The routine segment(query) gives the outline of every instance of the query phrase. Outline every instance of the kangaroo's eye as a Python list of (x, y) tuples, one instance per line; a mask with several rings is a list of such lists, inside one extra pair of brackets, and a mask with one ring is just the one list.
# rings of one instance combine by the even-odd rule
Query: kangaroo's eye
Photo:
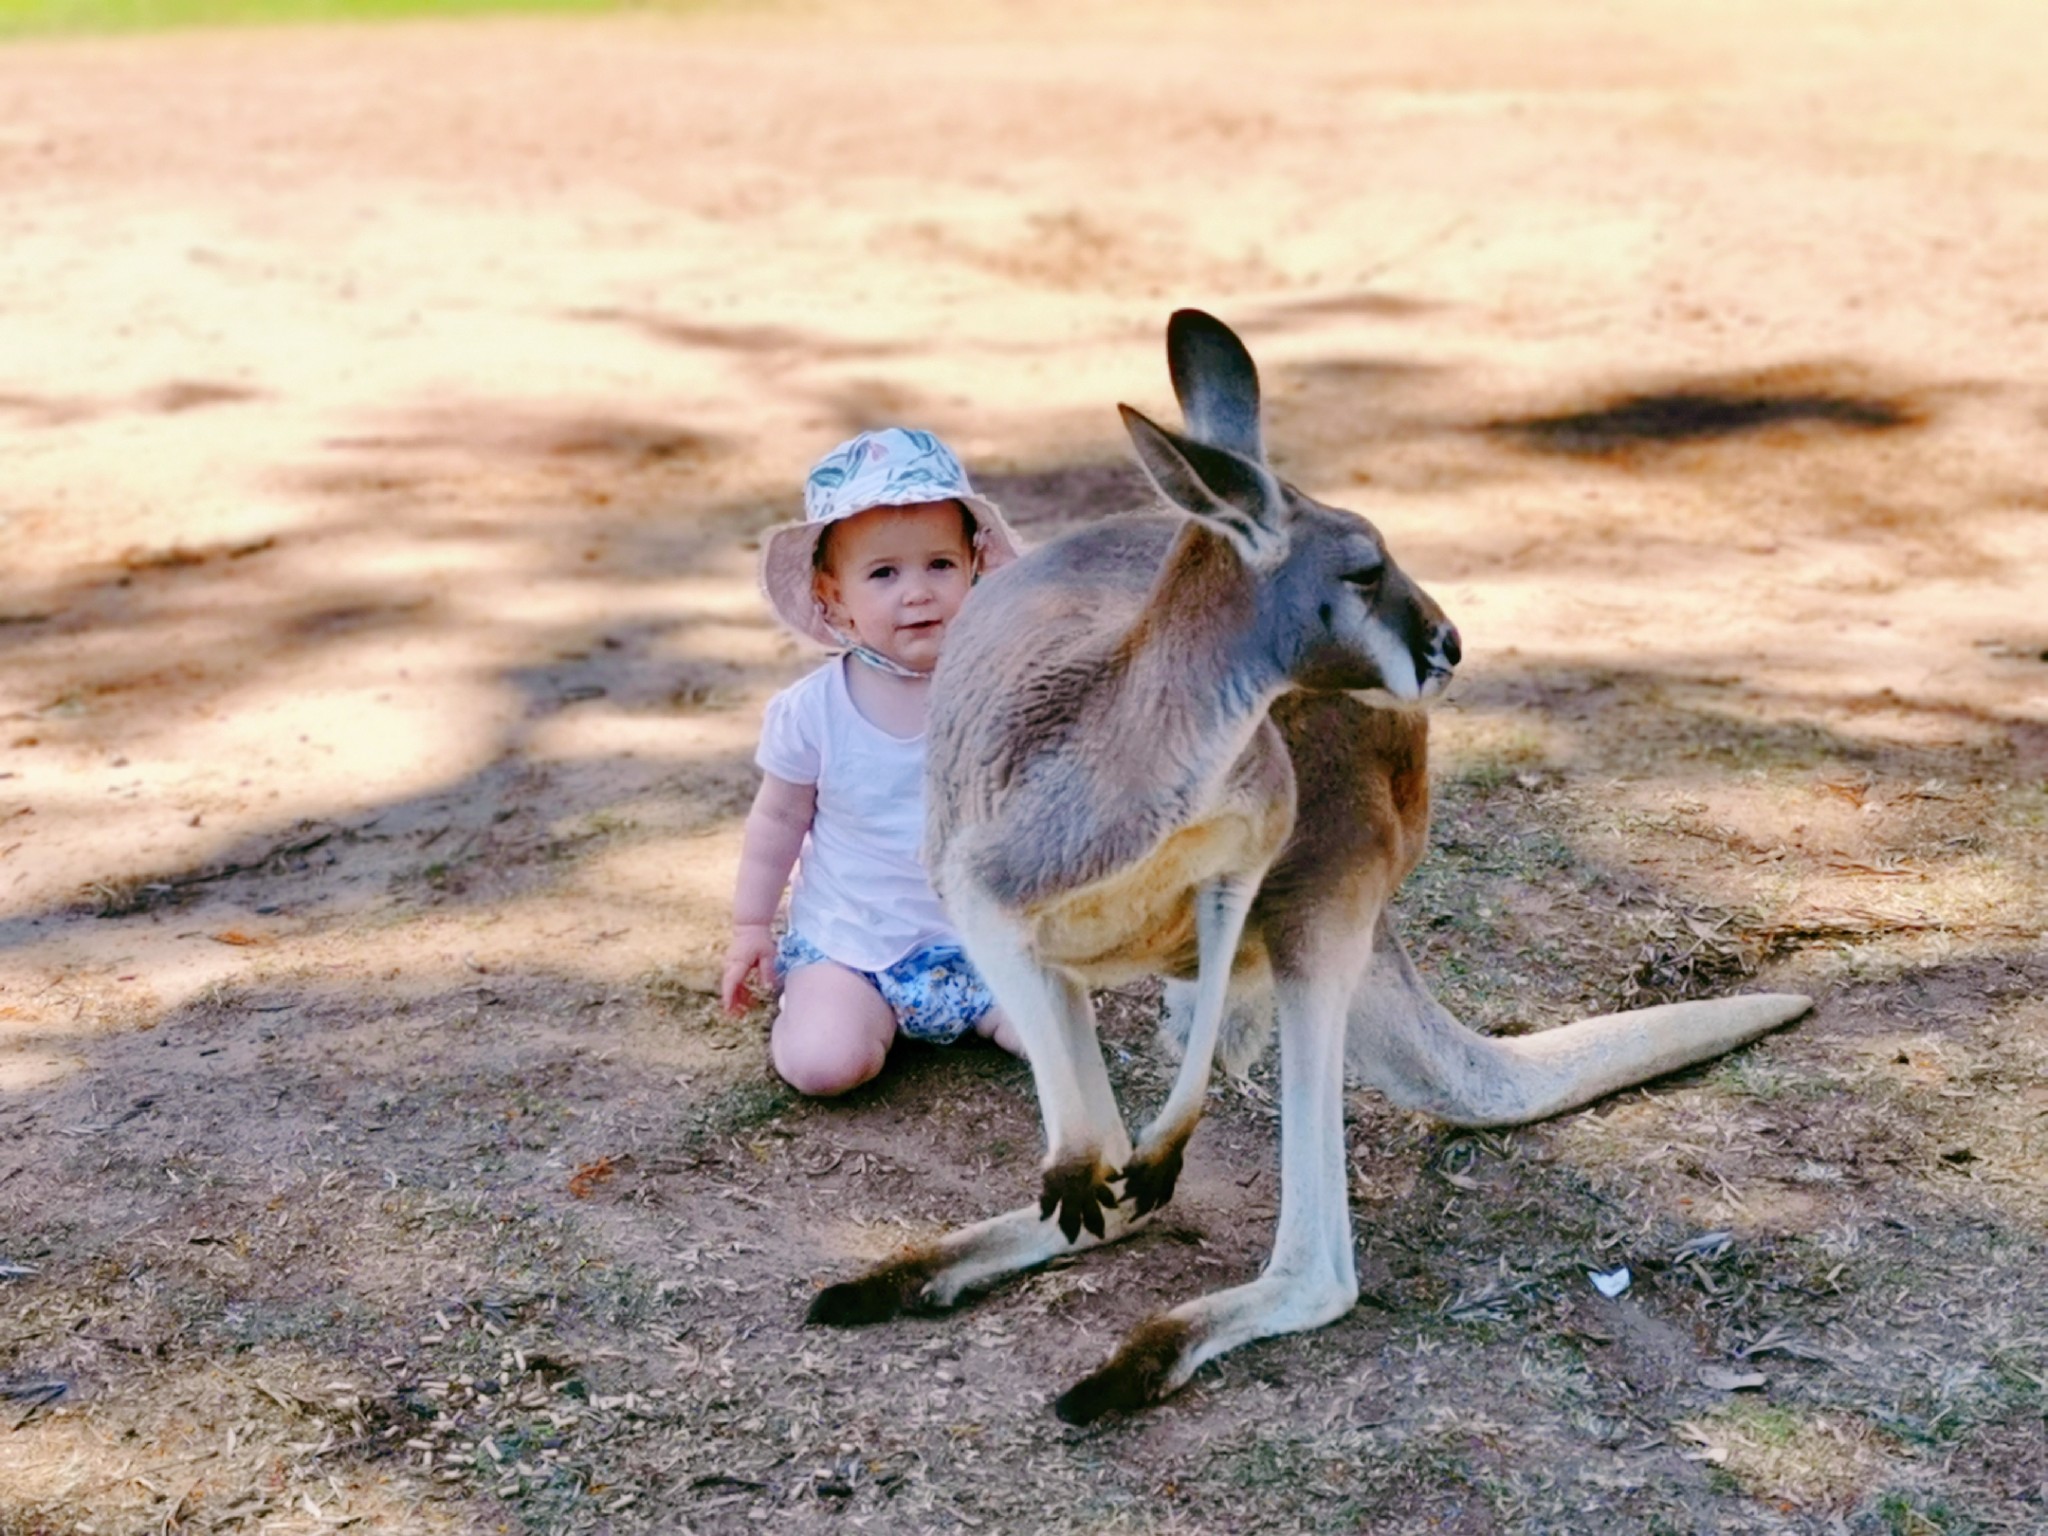
[(1346, 574), (1342, 580), (1362, 593), (1369, 594), (1377, 589), (1381, 584), (1385, 568), (1383, 564), (1373, 567), (1354, 571)]

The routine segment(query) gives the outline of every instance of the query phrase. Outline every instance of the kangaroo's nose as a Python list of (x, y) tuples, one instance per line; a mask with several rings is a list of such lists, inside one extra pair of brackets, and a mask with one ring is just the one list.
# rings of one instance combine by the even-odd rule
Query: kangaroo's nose
[(1446, 623), (1442, 627), (1438, 642), (1438, 649), (1448, 666), (1455, 667), (1461, 661), (1462, 652), (1459, 634), (1454, 625)]

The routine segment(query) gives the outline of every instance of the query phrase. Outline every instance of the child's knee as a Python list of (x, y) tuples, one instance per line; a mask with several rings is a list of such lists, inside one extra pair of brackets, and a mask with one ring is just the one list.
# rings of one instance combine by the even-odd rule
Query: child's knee
[(865, 1057), (841, 1053), (834, 1055), (810, 1055), (777, 1051), (774, 1060), (775, 1070), (796, 1092), (809, 1097), (829, 1098), (845, 1094), (879, 1076), (886, 1058), (886, 1052), (877, 1052)]
[(777, 1020), (771, 1036), (771, 1060), (778, 1075), (798, 1092), (810, 1097), (831, 1097), (844, 1094), (878, 1076), (886, 1062), (890, 1039), (879, 1031), (793, 1019), (786, 1011)]

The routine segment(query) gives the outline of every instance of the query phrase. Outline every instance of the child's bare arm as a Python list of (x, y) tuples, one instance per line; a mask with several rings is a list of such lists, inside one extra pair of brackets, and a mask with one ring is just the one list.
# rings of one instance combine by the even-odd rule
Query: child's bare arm
[(765, 990), (772, 985), (775, 947), (771, 928), (792, 870), (815, 814), (816, 786), (795, 783), (766, 774), (746, 821), (733, 907), (733, 929), (721, 983), (721, 996), (728, 1011), (739, 1012), (752, 1004), (749, 978), (759, 971)]

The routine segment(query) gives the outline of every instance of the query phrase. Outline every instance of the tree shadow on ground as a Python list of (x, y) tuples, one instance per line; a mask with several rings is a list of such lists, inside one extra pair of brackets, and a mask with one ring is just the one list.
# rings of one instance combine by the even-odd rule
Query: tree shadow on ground
[(1808, 367), (1732, 379), (1703, 381), (1657, 391), (1628, 393), (1595, 407), (1487, 424), (1485, 430), (1537, 452), (1589, 459), (1613, 458), (1683, 444), (1715, 441), (1792, 426), (1855, 433), (1873, 433), (1921, 427), (1927, 423), (1926, 406), (1906, 400), (1816, 387), (1809, 377), (1819, 371)]
[[(28, 621), (0, 626), (17, 686), (41, 705), (11, 725), (16, 743), (78, 741), (135, 752), (200, 715), (227, 711), (287, 670), (350, 654), (480, 638), (492, 659), (477, 682), (499, 700), (496, 723), (467, 749), (468, 773), (343, 818), (355, 830), (403, 828), (456, 807), (501, 813), (536, 781), (522, 769), (536, 730), (576, 709), (610, 718), (689, 719), (751, 697), (790, 670), (788, 649), (754, 645), (752, 660), (718, 654), (721, 634), (773, 632), (765, 614), (705, 605), (695, 582), (745, 582), (750, 538), (795, 500), (731, 478), (739, 446), (673, 421), (446, 402), (332, 441), (321, 462), (281, 475), (318, 509), (302, 526), (242, 545), (143, 551), (24, 596)], [(1642, 447), (1744, 438), (1758, 454), (1797, 457), (1811, 442), (1774, 432), (1785, 425), (1842, 439), (1925, 428), (1936, 417), (1935, 390), (1851, 391), (1854, 369), (1813, 365), (1625, 391), (1600, 404), (1484, 423), (1389, 417), (1425, 440), (1462, 445), (1471, 474), (1505, 478), (1542, 457), (1625, 459)], [(1133, 463), (1066, 453), (979, 478), (1030, 537), (1158, 501)], [(1273, 392), (1300, 426), (1354, 419), (1364, 396), (1397, 396), (1439, 373), (1429, 364), (1338, 355), (1273, 368)], [(188, 886), (222, 868), (250, 866), (301, 835), (303, 816), (248, 828), (182, 868), (107, 870), (108, 884)], [(746, 762), (731, 750), (677, 756), (655, 770), (716, 781), (716, 803), (734, 813)], [(1530, 574), (1560, 575), (1597, 560), (1599, 542), (1561, 537), (1517, 556)], [(1336, 437), (1317, 439), (1289, 468), (1304, 481), (1340, 477), (1349, 458)], [(773, 352), (803, 339), (782, 333), (727, 335), (714, 329), (677, 341)], [(1666, 665), (1673, 677), (1712, 663), (1678, 656)], [(2030, 721), (1988, 722), (2027, 740)], [(17, 944), (42, 924), (10, 923)], [(1787, 709), (1830, 700), (1776, 700)]]

